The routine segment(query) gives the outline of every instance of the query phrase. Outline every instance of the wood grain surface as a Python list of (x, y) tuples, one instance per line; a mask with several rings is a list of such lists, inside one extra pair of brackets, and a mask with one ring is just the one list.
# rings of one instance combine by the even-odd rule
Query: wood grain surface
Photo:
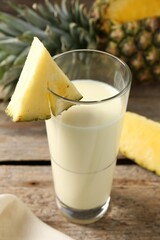
[(0, 193), (6, 193), (6, 192), (15, 194), (43, 221), (55, 228), (67, 234), (76, 240), (138, 240), (159, 240), (160, 234), (160, 178), (157, 176), (135, 165), (123, 166), (116, 166), (115, 176), (111, 198), (111, 203), (108, 213), (99, 221), (93, 224), (83, 226), (74, 224), (67, 221), (60, 213), (56, 206), (55, 201), (54, 189), (52, 179), (51, 166), (11, 166), (0, 165), (0, 172), (1, 179), (0, 184)]

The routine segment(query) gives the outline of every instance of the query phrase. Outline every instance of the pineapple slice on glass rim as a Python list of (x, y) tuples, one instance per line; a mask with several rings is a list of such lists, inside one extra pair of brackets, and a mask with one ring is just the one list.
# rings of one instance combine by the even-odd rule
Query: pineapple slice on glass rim
[[(32, 44), (23, 68), (19, 79), (14, 92), (8, 105), (6, 109), (6, 113), (11, 117), (14, 122), (24, 121), (43, 120), (51, 118), (51, 111), (54, 116), (60, 114), (64, 110), (71, 106), (70, 102), (65, 102), (59, 110), (58, 105), (58, 95), (62, 96), (69, 99), (76, 100), (80, 100), (82, 97), (78, 91), (73, 84), (58, 66), (53, 59), (47, 50), (38, 38), (34, 37)], [(51, 93), (51, 91), (57, 93), (55, 94)], [(47, 90), (49, 89), (52, 91)]]

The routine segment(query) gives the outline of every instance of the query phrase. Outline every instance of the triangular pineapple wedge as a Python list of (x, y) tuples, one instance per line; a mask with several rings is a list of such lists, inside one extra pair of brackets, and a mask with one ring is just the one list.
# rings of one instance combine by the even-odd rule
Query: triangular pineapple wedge
[(33, 40), (29, 53), (26, 60), (18, 82), (14, 92), (10, 101), (6, 109), (6, 112), (15, 122), (20, 121), (29, 121), (41, 119), (47, 119), (51, 117), (51, 110), (54, 115), (58, 114), (69, 107), (72, 104), (65, 102), (59, 102), (59, 99), (56, 95), (49, 93), (48, 88), (57, 94), (62, 96), (74, 100), (78, 100), (82, 98), (81, 94), (78, 91), (73, 84), (58, 66), (55, 62), (39, 39), (35, 37)]
[(123, 129), (122, 132), (120, 144), (120, 153), (127, 157), (128, 158), (133, 160), (138, 164), (143, 167), (149, 170), (157, 173), (157, 175), (160, 175), (160, 123), (156, 122), (138, 114), (127, 112), (125, 116)]

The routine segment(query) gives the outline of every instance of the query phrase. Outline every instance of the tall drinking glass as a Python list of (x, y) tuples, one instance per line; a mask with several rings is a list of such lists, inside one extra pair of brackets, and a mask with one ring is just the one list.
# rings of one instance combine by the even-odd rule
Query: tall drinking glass
[(126, 110), (131, 82), (131, 74), (127, 65), (116, 57), (107, 53), (94, 50), (73, 50), (59, 55), (53, 58), (56, 62), (74, 84), (81, 93), (83, 97), (80, 101), (75, 101), (58, 96), (59, 106), (65, 102), (70, 102), (72, 106), (57, 116), (52, 116), (52, 118), (46, 121), (46, 126), (52, 166), (57, 205), (63, 214), (72, 221), (77, 223), (84, 224), (96, 221), (102, 217), (108, 209), (109, 205), (112, 183), (117, 156), (124, 115)]

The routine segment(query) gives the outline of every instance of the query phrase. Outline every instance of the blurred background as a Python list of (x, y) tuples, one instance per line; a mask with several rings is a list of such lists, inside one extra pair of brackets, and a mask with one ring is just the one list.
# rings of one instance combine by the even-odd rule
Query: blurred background
[[(20, 4), (24, 4), (29, 6), (33, 6), (31, 5), (36, 2), (37, 3), (42, 3), (45, 1), (43, 0), (33, 0), (35, 1), (31, 0), (13, 0), (10, 2)], [(0, 10), (3, 11), (7, 12), (11, 12), (11, 10), (7, 3), (7, 1), (3, 0), (3, 1), (1, 0), (0, 3)], [(85, 3), (88, 8), (93, 2), (93, 0), (80, 0), (81, 3)], [(50, 0), (51, 3), (59, 3), (62, 1), (60, 0)]]

